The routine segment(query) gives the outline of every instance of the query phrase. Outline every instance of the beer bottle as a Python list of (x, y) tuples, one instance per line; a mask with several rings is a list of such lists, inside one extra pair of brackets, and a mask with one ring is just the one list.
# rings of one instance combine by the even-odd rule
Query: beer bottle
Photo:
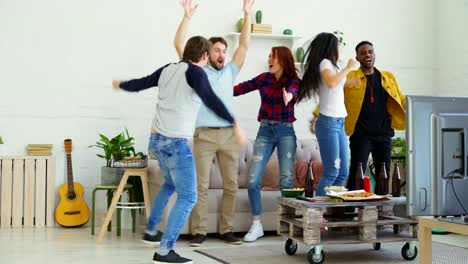
[(392, 176), (392, 196), (395, 197), (400, 197), (401, 195), (401, 178), (399, 168), (399, 162), (396, 162), (394, 168)]
[(306, 174), (305, 183), (305, 191), (304, 196), (307, 197), (313, 197), (314, 195), (314, 189), (313, 187), (314, 183), (314, 179), (312, 171), (312, 163), (309, 163), (308, 166), (308, 170)]
[(385, 163), (386, 162), (382, 162), (380, 168), (380, 169), (377, 180), (377, 189), (376, 194), (383, 195), (389, 194), (388, 193), (388, 180), (386, 172)]
[(364, 174), (362, 168), (362, 162), (358, 162), (358, 165), (355, 177), (355, 190), (361, 190), (363, 187), (363, 180)]

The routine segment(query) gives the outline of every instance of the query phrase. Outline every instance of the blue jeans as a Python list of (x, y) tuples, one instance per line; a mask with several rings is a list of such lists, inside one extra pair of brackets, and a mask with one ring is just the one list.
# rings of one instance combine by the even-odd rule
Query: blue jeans
[(150, 149), (156, 157), (159, 163), (161, 173), (164, 179), (164, 182), (160, 190), (156, 195), (152, 204), (151, 213), (148, 220), (147, 227), (147, 231), (157, 233), (157, 226), (161, 221), (163, 213), (169, 199), (175, 191), (177, 194), (177, 200), (169, 215), (168, 222), (160, 243), (160, 248), (169, 250), (173, 249), (180, 232), (197, 200), (195, 163), (191, 149), (187, 139), (183, 138), (172, 138), (164, 136), (160, 134), (152, 134), (150, 138)]
[(254, 146), (252, 161), (249, 172), (249, 179), (248, 192), (252, 215), (257, 216), (261, 215), (262, 211), (261, 196), (260, 189), (265, 168), (273, 152), (275, 147), (277, 147), (277, 151), (279, 164), (279, 185), (281, 189), (292, 187), (292, 178), (294, 167), (294, 162), (297, 143), (294, 128), (292, 123), (287, 123), (269, 124), (261, 121)]
[(348, 177), (349, 169), (349, 150), (348, 141), (344, 129), (344, 118), (340, 118), (330, 117), (320, 114), (316, 122), (315, 127), (316, 135), (319, 145), (323, 168), (323, 173), (317, 186), (315, 196), (325, 196), (326, 194), (324, 188), (328, 186), (343, 186)]

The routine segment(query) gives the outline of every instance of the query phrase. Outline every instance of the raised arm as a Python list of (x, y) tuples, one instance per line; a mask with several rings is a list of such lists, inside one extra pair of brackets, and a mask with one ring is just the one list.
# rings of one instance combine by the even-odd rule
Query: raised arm
[(246, 56), (250, 40), (250, 17), (252, 12), (252, 8), (254, 1), (255, 0), (243, 0), (244, 21), (239, 40), (239, 45), (237, 49), (235, 51), (233, 57), (233, 62), (237, 65), (239, 69), (243, 66)]
[(194, 5), (192, 5), (192, 0), (181, 0), (180, 2), (184, 9), (184, 16), (182, 20), (177, 29), (174, 40), (174, 46), (180, 59), (182, 59), (183, 55), (185, 40), (186, 30), (188, 26), (190, 20), (192, 16), (195, 12), (198, 6), (198, 4)]
[(233, 92), (234, 96), (237, 96), (248, 93), (255, 90), (259, 89), (260, 87), (261, 80), (265, 78), (265, 74), (262, 74), (248, 81), (243, 82), (238, 84), (234, 86)]
[(142, 78), (129, 80), (128, 81), (114, 80), (112, 81), (112, 85), (114, 89), (118, 89), (120, 88), (127, 91), (132, 92), (136, 92), (147, 89), (153, 87), (158, 86), (159, 79), (162, 72), (169, 64), (166, 65), (160, 68), (150, 75), (147, 76)]
[(333, 88), (344, 79), (346, 78), (348, 73), (353, 69), (357, 62), (353, 59), (349, 59), (349, 60), (345, 68), (336, 74), (335, 74), (328, 68), (321, 69), (321, 76), (322, 78), (329, 88)]

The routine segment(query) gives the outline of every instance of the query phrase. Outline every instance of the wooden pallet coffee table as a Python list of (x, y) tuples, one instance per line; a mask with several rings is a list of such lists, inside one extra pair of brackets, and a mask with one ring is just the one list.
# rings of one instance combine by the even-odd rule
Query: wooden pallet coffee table
[[(416, 259), (417, 254), (417, 249), (416, 245), (417, 237), (417, 219), (405, 218), (393, 216), (386, 216), (381, 213), (384, 207), (406, 204), (406, 198), (402, 197), (387, 200), (355, 202), (313, 202), (295, 199), (296, 198), (281, 198), (280, 203), (277, 232), (281, 235), (287, 238), (285, 246), (285, 250), (287, 254), (292, 255), (297, 251), (297, 242), (303, 243), (307, 246), (312, 246), (307, 256), (309, 263), (324, 263), (325, 256), (322, 245), (341, 244), (372, 243), (376, 250), (380, 249), (381, 243), (401, 241), (406, 243), (402, 249), (402, 257), (408, 260)], [(333, 218), (334, 221), (324, 221), (324, 213), (331, 208), (357, 207), (357, 215), (342, 219)], [(402, 225), (409, 226), (409, 232), (400, 232)], [(392, 225), (394, 230), (383, 228), (383, 226)], [(320, 230), (321, 226), (330, 229), (325, 231)]]

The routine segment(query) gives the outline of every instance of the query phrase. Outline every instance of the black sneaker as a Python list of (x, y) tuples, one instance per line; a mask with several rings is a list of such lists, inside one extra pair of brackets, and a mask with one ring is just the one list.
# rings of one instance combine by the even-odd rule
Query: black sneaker
[(168, 254), (163, 256), (159, 255), (156, 251), (153, 258), (153, 263), (157, 264), (170, 263), (178, 263), (191, 264), (194, 262), (190, 259), (184, 258), (178, 255), (174, 250), (170, 250)]
[(194, 236), (190, 242), (190, 246), (194, 247), (198, 247), (202, 245), (202, 244), (206, 239), (206, 235), (198, 234), (194, 235)]
[(142, 241), (147, 244), (159, 246), (161, 239), (163, 235), (163, 232), (159, 231), (156, 235), (152, 235), (145, 233), (143, 237)]
[(233, 232), (226, 232), (228, 233), (220, 234), (220, 239), (226, 242), (227, 243), (235, 245), (239, 245), (243, 243), (242, 242), (241, 239), (235, 236)]

